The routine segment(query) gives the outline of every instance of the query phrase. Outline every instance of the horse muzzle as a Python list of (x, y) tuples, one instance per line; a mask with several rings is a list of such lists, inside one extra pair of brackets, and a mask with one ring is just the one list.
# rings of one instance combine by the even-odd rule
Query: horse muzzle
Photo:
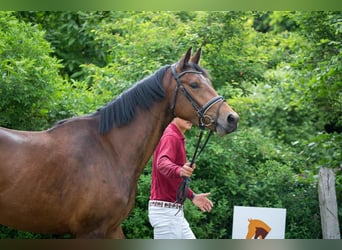
[(224, 115), (223, 117), (219, 116), (216, 123), (216, 131), (219, 136), (223, 136), (230, 133), (234, 132), (237, 128), (240, 117), (239, 116), (236, 112), (232, 111), (231, 111)]

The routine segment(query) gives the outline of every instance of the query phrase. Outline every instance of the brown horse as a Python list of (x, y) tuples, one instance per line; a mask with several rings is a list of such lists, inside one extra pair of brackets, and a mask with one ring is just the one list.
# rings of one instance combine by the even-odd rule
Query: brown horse
[(205, 70), (199, 66), (201, 52), (200, 48), (192, 57), (190, 48), (184, 57), (174, 64), (163, 67), (150, 76), (140, 81), (109, 103), (92, 114), (64, 120), (47, 130), (39, 132), (18, 131), (0, 128), (0, 223), (21, 230), (35, 232), (60, 234), (71, 233), (77, 238), (124, 238), (120, 224), (127, 217), (134, 205), (137, 182), (164, 130), (173, 117), (177, 116), (191, 121), (196, 125), (203, 125), (222, 136), (236, 130), (239, 117), (222, 98), (217, 95)]

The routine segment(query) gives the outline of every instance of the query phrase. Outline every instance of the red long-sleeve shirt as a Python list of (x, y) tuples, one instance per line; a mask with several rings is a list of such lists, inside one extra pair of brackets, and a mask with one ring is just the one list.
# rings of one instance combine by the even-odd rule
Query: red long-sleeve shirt
[[(185, 140), (184, 136), (174, 123), (170, 123), (164, 132), (153, 154), (152, 167), (152, 176), (151, 191), (150, 200), (156, 200), (172, 202), (176, 202), (176, 196), (177, 190), (183, 179), (180, 175), (181, 168), (186, 162)], [(187, 196), (189, 198), (193, 195), (193, 191), (189, 188)]]

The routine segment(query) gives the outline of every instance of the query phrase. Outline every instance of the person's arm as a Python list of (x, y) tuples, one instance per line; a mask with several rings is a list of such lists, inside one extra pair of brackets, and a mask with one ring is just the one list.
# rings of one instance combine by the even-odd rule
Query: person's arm
[(181, 170), (182, 166), (180, 166), (175, 163), (176, 161), (176, 153), (178, 148), (182, 146), (183, 145), (177, 145), (179, 144), (176, 138), (175, 138), (171, 136), (166, 136), (161, 138), (159, 151), (157, 160), (155, 159), (157, 163), (157, 167), (160, 173), (170, 178), (179, 178), (181, 175)]

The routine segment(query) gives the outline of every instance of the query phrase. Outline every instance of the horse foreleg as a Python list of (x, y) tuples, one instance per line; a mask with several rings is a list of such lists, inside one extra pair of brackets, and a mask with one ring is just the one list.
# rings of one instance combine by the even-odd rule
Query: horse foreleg
[(117, 239), (125, 239), (125, 236), (121, 227), (122, 226), (119, 226), (117, 227), (113, 230), (109, 231), (106, 236), (106, 238)]

